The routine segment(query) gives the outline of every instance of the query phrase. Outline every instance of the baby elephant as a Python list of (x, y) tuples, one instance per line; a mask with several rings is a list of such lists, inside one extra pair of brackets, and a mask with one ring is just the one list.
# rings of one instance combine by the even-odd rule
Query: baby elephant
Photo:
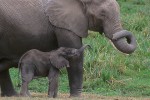
[(44, 77), (48, 76), (49, 82), (48, 96), (51, 97), (55, 98), (57, 95), (58, 87), (58, 83), (59, 69), (65, 67), (69, 67), (69, 63), (68, 59), (71, 58), (75, 57), (79, 57), (80, 55), (88, 45), (84, 45), (86, 46), (83, 46), (79, 49), (70, 48), (60, 47), (59, 49), (48, 52), (43, 52), (36, 49), (33, 49), (28, 51), (21, 57), (18, 65), (19, 71), (21, 71), (22, 84), (20, 94), (22, 96), (30, 96), (30, 94), (28, 90), (28, 85), (29, 83), (33, 78), (41, 76)]

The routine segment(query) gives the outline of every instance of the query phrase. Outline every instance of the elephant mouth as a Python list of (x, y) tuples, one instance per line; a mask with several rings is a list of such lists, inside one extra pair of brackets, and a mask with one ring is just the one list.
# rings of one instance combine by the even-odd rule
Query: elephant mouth
[(136, 40), (132, 33), (128, 31), (124, 30), (123, 30), (119, 32), (115, 32), (117, 33), (113, 34), (113, 38), (111, 40), (116, 48), (120, 51), (127, 54), (130, 54), (134, 52), (136, 48)]

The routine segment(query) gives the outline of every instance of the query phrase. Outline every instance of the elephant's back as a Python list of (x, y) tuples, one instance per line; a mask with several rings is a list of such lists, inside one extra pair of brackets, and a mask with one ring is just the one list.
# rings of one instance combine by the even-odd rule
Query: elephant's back
[(22, 55), (25, 52), (31, 49), (38, 49), (43, 51), (47, 51), (51, 50), (56, 46), (55, 41), (56, 40), (54, 36), (52, 27), (49, 22), (48, 17), (45, 16), (44, 9), (42, 1), (44, 0), (0, 0), (0, 58), (14, 56)]
[(36, 31), (44, 31), (45, 30), (41, 30), (39, 29), (44, 29), (44, 27), (49, 27), (47, 26), (48, 24), (48, 16), (47, 18), (44, 11), (44, 7), (42, 1), (43, 0), (0, 0), (0, 15), (3, 17), (1, 18), (3, 21), (6, 20), (6, 22), (15, 26), (16, 26), (21, 29), (25, 31), (35, 31), (34, 33), (36, 33)]

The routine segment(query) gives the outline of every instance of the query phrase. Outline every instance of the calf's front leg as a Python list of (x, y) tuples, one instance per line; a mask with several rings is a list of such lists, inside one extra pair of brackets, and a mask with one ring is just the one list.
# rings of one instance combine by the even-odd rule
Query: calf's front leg
[(49, 75), (48, 74), (49, 83), (48, 96), (48, 97), (52, 98), (53, 96), (53, 98), (57, 97), (58, 87), (59, 71), (59, 69), (54, 68), (50, 68)]

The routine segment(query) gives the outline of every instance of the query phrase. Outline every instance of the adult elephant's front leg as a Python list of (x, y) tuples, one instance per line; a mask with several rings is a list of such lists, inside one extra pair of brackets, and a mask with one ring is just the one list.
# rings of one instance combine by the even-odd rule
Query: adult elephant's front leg
[(9, 70), (4, 70), (6, 71), (1, 71), (0, 74), (0, 82), (1, 92), (1, 96), (17, 96), (17, 94), (14, 89), (12, 83), (9, 73)]
[[(81, 57), (72, 59), (69, 60), (70, 67), (68, 69), (67, 67), (69, 81), (70, 91), (70, 96), (80, 96), (82, 89), (83, 73), (83, 57), (81, 54)], [(82, 38), (73, 33), (73, 32), (62, 29), (58, 29), (57, 31), (56, 29), (56, 34), (58, 42), (59, 47), (66, 47), (75, 48), (79, 49), (82, 45)]]
[(71, 67), (67, 68), (69, 81), (70, 91), (70, 96), (80, 96), (82, 91), (82, 87), (83, 77), (83, 57), (82, 54), (80, 58), (72, 59), (70, 61), (70, 66)]

